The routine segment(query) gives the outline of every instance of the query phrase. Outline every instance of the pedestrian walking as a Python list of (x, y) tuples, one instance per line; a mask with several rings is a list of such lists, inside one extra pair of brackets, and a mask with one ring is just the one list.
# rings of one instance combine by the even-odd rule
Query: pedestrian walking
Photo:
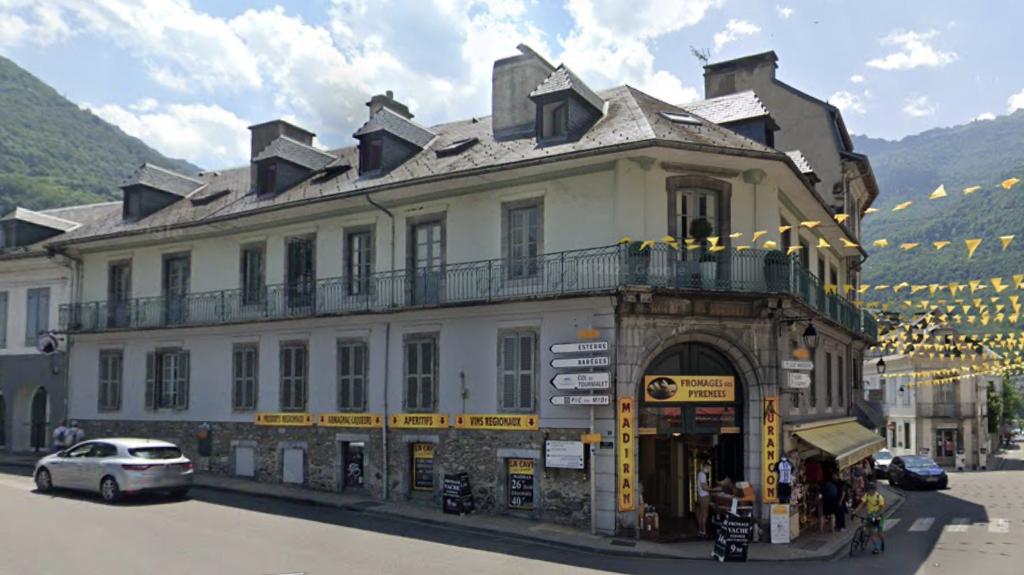
[(707, 522), (710, 509), (710, 484), (708, 479), (710, 472), (710, 466), (706, 461), (697, 476), (698, 514), (698, 528), (699, 536), (703, 537), (707, 535)]
[(61, 420), (60, 424), (55, 428), (52, 434), (52, 448), (54, 452), (60, 451), (64, 449), (68, 446), (69, 436), (69, 430), (66, 420)]
[(75, 445), (85, 440), (85, 433), (76, 420), (72, 420), (69, 430), (69, 438), (68, 445)]

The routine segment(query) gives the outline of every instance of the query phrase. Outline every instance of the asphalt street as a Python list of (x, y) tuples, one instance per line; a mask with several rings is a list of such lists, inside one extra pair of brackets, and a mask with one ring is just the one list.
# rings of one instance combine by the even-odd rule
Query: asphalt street
[(488, 535), (377, 514), (339, 510), (195, 488), (192, 498), (177, 503), (150, 496), (111, 507), (90, 496), (68, 493), (36, 494), (26, 469), (0, 468), (0, 574), (202, 574), (467, 573), (492, 575), (530, 573), (621, 573), (625, 574), (732, 573), (807, 573), (920, 575), (925, 574), (1018, 575), (1024, 564), (1024, 456), (1019, 450), (1001, 471), (953, 474), (948, 491), (908, 493), (906, 503), (889, 525), (887, 551), (881, 556), (838, 557), (828, 562), (722, 564), (711, 562), (611, 556), (550, 546), (530, 540)]

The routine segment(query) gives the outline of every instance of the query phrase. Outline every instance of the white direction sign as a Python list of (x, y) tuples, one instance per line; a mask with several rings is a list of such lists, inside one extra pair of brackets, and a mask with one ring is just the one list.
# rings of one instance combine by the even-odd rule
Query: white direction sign
[(583, 342), (560, 344), (555, 344), (550, 347), (551, 352), (556, 354), (563, 353), (588, 353), (608, 351), (609, 345), (607, 341), (597, 341), (593, 342)]
[(814, 367), (813, 362), (809, 361), (783, 360), (782, 365), (783, 369), (787, 370), (806, 371), (812, 371)]
[(584, 469), (584, 446), (582, 442), (578, 441), (560, 441), (550, 440), (545, 442), (545, 466), (551, 468), (578, 469)]
[(592, 357), (555, 358), (551, 362), (552, 368), (567, 368), (590, 367), (600, 367), (609, 366), (610, 362), (608, 356), (596, 356)]
[(610, 389), (610, 376), (609, 372), (593, 372), (591, 373), (569, 373), (559, 374), (552, 378), (551, 383), (557, 390), (585, 390), (606, 389)]
[(561, 396), (551, 396), (550, 401), (553, 405), (560, 406), (568, 405), (571, 406), (602, 406), (610, 404), (610, 395), (563, 395)]
[(811, 381), (810, 374), (798, 372), (790, 372), (788, 375), (788, 387), (795, 389), (805, 389), (810, 387)]

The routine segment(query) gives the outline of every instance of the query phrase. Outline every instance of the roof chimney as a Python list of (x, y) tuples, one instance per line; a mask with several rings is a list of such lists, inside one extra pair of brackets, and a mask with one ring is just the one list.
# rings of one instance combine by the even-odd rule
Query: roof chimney
[(393, 91), (388, 90), (382, 95), (380, 94), (372, 96), (370, 101), (365, 104), (369, 109), (369, 117), (371, 118), (382, 108), (386, 108), (410, 120), (414, 117), (407, 106), (395, 100)]
[(709, 64), (704, 67), (705, 98), (712, 98), (749, 90), (763, 94), (765, 86), (774, 80), (778, 57), (773, 51), (761, 53), (721, 62)]
[(536, 110), (534, 102), (530, 98), (530, 93), (545, 81), (555, 69), (548, 61), (524, 44), (520, 44), (517, 48), (521, 54), (495, 61), (492, 76), (492, 129), (496, 137), (505, 136), (516, 136), (522, 134), (533, 135), (536, 118)]
[(286, 136), (308, 146), (312, 146), (314, 133), (283, 120), (278, 119), (250, 126), (251, 137), (250, 176), (250, 187), (255, 188), (257, 176), (257, 169), (253, 160), (276, 139), (282, 136)]

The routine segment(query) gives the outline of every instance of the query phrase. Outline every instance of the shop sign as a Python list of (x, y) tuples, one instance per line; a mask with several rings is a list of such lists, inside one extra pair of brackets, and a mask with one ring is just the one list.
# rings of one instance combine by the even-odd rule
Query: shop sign
[(814, 367), (813, 362), (809, 361), (787, 360), (782, 360), (782, 368), (786, 370), (803, 371), (812, 371)]
[(413, 479), (412, 489), (417, 490), (429, 491), (433, 489), (434, 483), (434, 452), (435, 446), (430, 443), (411, 443), (412, 455)]
[(553, 396), (549, 398), (552, 405), (561, 406), (604, 406), (610, 404), (610, 395), (575, 395), (571, 396)]
[(618, 508), (620, 512), (631, 511), (635, 510), (635, 474), (634, 470), (635, 450), (635, 427), (636, 423), (635, 400), (631, 397), (621, 397), (618, 402), (617, 423), (618, 438), (617, 482)]
[(720, 561), (739, 562), (747, 562), (748, 546), (753, 524), (752, 517), (741, 517), (730, 513), (725, 516), (717, 530), (712, 555)]
[(313, 422), (312, 414), (304, 413), (280, 412), (282, 413), (257, 413), (255, 416), (255, 424), (263, 426), (275, 426), (284, 427), (288, 426), (295, 427), (307, 427), (312, 426)]
[(735, 408), (729, 407), (698, 407), (695, 409), (694, 424), (697, 428), (718, 428), (735, 426), (736, 422), (735, 412)]
[(363, 428), (381, 428), (383, 423), (383, 418), (381, 414), (369, 413), (325, 413), (318, 416), (318, 425), (322, 427)]
[(584, 469), (584, 444), (580, 441), (566, 441), (550, 440), (545, 442), (545, 467), (550, 468), (577, 469)]
[(388, 427), (404, 429), (426, 429), (447, 428), (450, 420), (446, 414), (428, 414), (406, 413), (400, 413), (398, 414), (392, 414), (389, 418)]
[(576, 390), (587, 390), (610, 389), (610, 376), (609, 372), (592, 372), (590, 373), (570, 373), (558, 374), (552, 378), (551, 383), (555, 388), (561, 391)]
[(770, 541), (774, 544), (786, 544), (790, 543), (790, 506), (787, 504), (773, 504), (770, 508)]
[(568, 353), (586, 353), (603, 352), (609, 350), (609, 345), (607, 341), (596, 341), (594, 342), (581, 342), (561, 344), (555, 344), (550, 347), (550, 351), (557, 354)]
[(442, 504), (444, 513), (453, 514), (461, 514), (473, 512), (475, 507), (468, 474), (464, 472), (453, 474), (445, 474), (443, 479), (442, 490)]
[(534, 509), (534, 459), (507, 459), (508, 493), (508, 506), (511, 509), (530, 510)]
[(586, 357), (560, 358), (552, 359), (550, 365), (554, 368), (568, 368), (591, 367), (605, 367), (611, 365), (608, 356), (588, 356)]
[(731, 376), (645, 376), (644, 385), (644, 398), (646, 402), (661, 403), (720, 402), (730, 402), (735, 400), (735, 378)]
[(780, 421), (778, 396), (768, 396), (763, 399), (762, 421), (762, 503), (774, 503), (778, 501), (777, 485), (776, 464), (780, 457)]
[(602, 437), (600, 433), (586, 433), (580, 435), (580, 441), (585, 444), (600, 444)]
[(790, 372), (788, 375), (788, 388), (795, 389), (806, 389), (810, 387), (811, 382), (811, 378), (810, 374), (801, 372)]
[(539, 428), (537, 415), (532, 414), (514, 415), (496, 414), (461, 414), (455, 416), (455, 429), (495, 430), (518, 431), (533, 431)]

